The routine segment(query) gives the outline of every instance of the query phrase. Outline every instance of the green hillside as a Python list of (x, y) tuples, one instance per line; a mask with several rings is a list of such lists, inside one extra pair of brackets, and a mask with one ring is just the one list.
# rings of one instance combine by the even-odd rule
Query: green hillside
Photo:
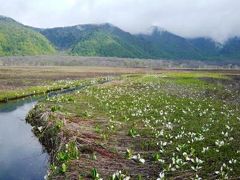
[(0, 16), (0, 56), (23, 55), (37, 55), (50, 54), (54, 53), (56, 48), (60, 52), (77, 56), (95, 56), (132, 58), (159, 59), (182, 60), (189, 60), (222, 61), (240, 61), (240, 37), (234, 37), (223, 43), (219, 43), (209, 38), (202, 37), (189, 39), (174, 34), (165, 30), (160, 29), (157, 27), (153, 27), (151, 33), (145, 34), (131, 34), (115, 26), (108, 23), (102, 24), (90, 24), (56, 28), (42, 29), (24, 26), (10, 18)]
[(186, 39), (168, 32), (163, 30), (158, 30), (156, 27), (151, 34), (146, 35), (142, 34), (143, 35), (138, 35), (138, 37), (141, 41), (138, 45), (143, 47), (144, 51), (151, 55), (151, 58), (155, 58), (176, 59), (202, 59), (202, 55), (199, 52), (197, 48), (196, 48), (186, 40)]
[(53, 43), (58, 50), (66, 52), (71, 55), (92, 56), (101, 56), (139, 58), (164, 59), (169, 59), (176, 60), (180, 59), (197, 60), (203, 60), (208, 61), (215, 60), (219, 61), (226, 60), (234, 60), (238, 61), (240, 58), (240, 38), (234, 38), (230, 39), (224, 44), (220, 44), (209, 38), (205, 38), (203, 37), (190, 39), (182, 37), (156, 27), (153, 28), (151, 33), (147, 34), (139, 34), (135, 35), (124, 31), (117, 27), (107, 23), (105, 24), (92, 24), (46, 29), (37, 30)]
[(85, 39), (75, 45), (71, 51), (71, 54), (75, 55), (90, 56), (104, 56), (109, 57), (107, 56), (114, 57), (132, 57), (130, 58), (138, 57), (142, 57), (144, 56), (144, 52), (142, 52), (136, 48), (132, 45), (124, 41), (124, 40), (105, 32), (94, 32), (92, 35)]
[(234, 37), (232, 38), (231, 38), (225, 43), (223, 48), (222, 48), (220, 52), (223, 59), (229, 58), (232, 59), (236, 59), (240, 60), (240, 38), (238, 37)]
[(0, 16), (0, 56), (25, 55), (34, 55), (47, 54), (51, 54), (55, 52), (54, 48), (50, 45), (49, 41), (42, 35), (39, 33), (34, 31), (30, 28), (26, 27), (19, 23), (9, 18), (2, 16)]
[(204, 58), (209, 60), (212, 59), (219, 59), (220, 57), (220, 52), (222, 45), (209, 38), (195, 38), (191, 39), (188, 39), (188, 42), (192, 44)]
[(125, 32), (120, 29), (109, 24), (101, 24), (99, 25), (85, 25), (68, 27), (60, 28), (44, 29), (39, 31), (45, 36), (55, 45), (58, 50), (63, 51), (61, 50), (67, 51), (70, 55), (93, 56), (101, 56), (112, 57), (110, 56), (119, 57), (144, 58), (149, 57), (145, 51), (139, 46), (139, 42), (137, 42), (137, 38), (129, 33)]

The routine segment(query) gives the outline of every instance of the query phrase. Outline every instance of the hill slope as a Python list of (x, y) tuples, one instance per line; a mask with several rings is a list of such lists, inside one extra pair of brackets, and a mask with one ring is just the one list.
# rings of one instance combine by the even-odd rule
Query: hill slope
[(224, 45), (220, 52), (220, 56), (221, 55), (223, 59), (229, 58), (232, 59), (236, 59), (240, 60), (240, 37), (233, 37), (235, 38), (230, 38)]
[(158, 59), (162, 58), (171, 59), (202, 59), (201, 55), (195, 47), (185, 39), (179, 36), (173, 34), (166, 31), (162, 32), (156, 28), (151, 34), (147, 35), (142, 34), (140, 35), (134, 35), (124, 31), (112, 25), (107, 23), (108, 24), (92, 25), (80, 25), (76, 26), (59, 28), (47, 29), (39, 30), (45, 36), (60, 50), (64, 50), (71, 54), (75, 55), (90, 56), (114, 56), (119, 57), (142, 58), (149, 58)]
[(188, 39), (188, 42), (192, 44), (198, 51), (202, 56), (203, 58), (208, 59), (215, 59), (219, 58), (220, 54), (220, 51), (222, 47), (222, 45), (209, 38), (194, 38), (192, 39)]
[(142, 34), (137, 36), (140, 40), (139, 46), (140, 44), (144, 50), (144, 51), (151, 55), (151, 58), (157, 58), (176, 59), (202, 59), (202, 55), (199, 52), (197, 48), (196, 48), (184, 38), (181, 37), (171, 33), (164, 30), (159, 30), (158, 28), (154, 28), (151, 34)]
[(64, 27), (44, 29), (35, 28), (31, 27), (27, 27), (17, 22), (10, 18), (0, 16), (0, 56), (13, 55), (27, 55), (50, 54), (55, 51), (52, 45), (59, 51), (72, 55), (87, 56), (97, 56), (114, 57), (135, 58), (168, 59), (176, 60), (180, 59), (189, 60), (204, 60), (208, 61), (212, 60), (217, 61), (240, 61), (240, 38), (236, 37), (229, 39), (226, 43), (222, 44), (218, 43), (211, 39), (202, 37), (190, 39), (179, 36), (167, 31), (154, 27), (150, 34), (131, 34), (122, 30), (119, 28), (110, 24), (95, 24), (79, 25), (68, 27)]
[(161, 59), (161, 58), (168, 59), (209, 60), (236, 60), (240, 59), (240, 38), (234, 38), (230, 39), (224, 44), (220, 44), (209, 38), (203, 38), (203, 37), (191, 39), (184, 38), (164, 30), (154, 27), (151, 33), (134, 35), (124, 31), (119, 28), (107, 23), (97, 25), (93, 24), (72, 26), (73, 27), (67, 27), (47, 29), (39, 29), (39, 32), (48, 38), (59, 50), (63, 50), (72, 55), (91, 56), (106, 56), (138, 58), (142, 58)]
[(39, 33), (34, 31), (30, 28), (26, 27), (10, 18), (4, 17), (5, 16), (0, 16), (0, 56), (21, 55), (33, 55), (46, 54), (50, 54), (54, 52), (55, 51), (53, 47), (51, 46), (49, 42), (44, 36)]
[(57, 49), (67, 51), (69, 54), (87, 56), (105, 56), (128, 57), (136, 57), (143, 58), (147, 57), (146, 53), (139, 46), (137, 42), (137, 38), (129, 33), (125, 32), (118, 28), (109, 24), (102, 24), (98, 25), (80, 25), (76, 26), (59, 28), (45, 29), (41, 29), (38, 31), (48, 38), (57, 48)]

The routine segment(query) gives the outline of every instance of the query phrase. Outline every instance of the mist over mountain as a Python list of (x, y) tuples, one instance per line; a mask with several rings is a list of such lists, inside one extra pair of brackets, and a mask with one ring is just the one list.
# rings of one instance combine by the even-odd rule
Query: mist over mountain
[[(109, 23), (99, 24), (89, 24), (66, 27), (62, 27), (42, 29), (39, 28), (27, 27), (17, 22), (10, 18), (0, 17), (0, 48), (1, 56), (6, 55), (17, 55), (40, 54), (44, 54), (53, 52), (55, 47), (59, 52), (79, 56), (95, 56), (114, 57), (155, 59), (188, 60), (206, 60), (204, 61), (216, 60), (220, 61), (223, 60), (240, 61), (240, 37), (229, 38), (225, 43), (221, 43), (217, 42), (212, 39), (204, 37), (192, 38), (185, 38), (158, 27), (151, 27), (149, 32), (144, 34), (132, 34), (121, 29)], [(17, 33), (18, 38), (13, 38), (17, 47), (13, 48), (6, 48), (6, 42), (3, 37), (15, 37)], [(29, 49), (25, 47), (27, 43), (22, 42), (28, 42)], [(24, 48), (20, 48), (22, 44), (24, 44)], [(8, 38), (9, 42), (14, 41)], [(9, 31), (5, 29), (12, 29)]]

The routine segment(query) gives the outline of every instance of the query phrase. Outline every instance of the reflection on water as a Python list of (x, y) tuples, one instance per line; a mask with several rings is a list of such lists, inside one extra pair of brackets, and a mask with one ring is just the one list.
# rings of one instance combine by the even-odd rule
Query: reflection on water
[(0, 179), (3, 180), (28, 179), (39, 180), (43, 178), (47, 171), (48, 163), (48, 153), (44, 152), (42, 146), (34, 135), (31, 130), (31, 126), (25, 122), (25, 118), (27, 114), (32, 108), (35, 104), (37, 102), (30, 98), (27, 99), (15, 101), (4, 104), (0, 104)]

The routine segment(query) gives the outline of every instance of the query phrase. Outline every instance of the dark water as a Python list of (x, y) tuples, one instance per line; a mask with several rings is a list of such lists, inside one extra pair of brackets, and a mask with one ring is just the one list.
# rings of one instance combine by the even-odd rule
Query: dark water
[(42, 146), (34, 135), (31, 130), (31, 126), (25, 122), (25, 118), (27, 114), (33, 107), (36, 103), (36, 100), (29, 98), (28, 99), (15, 101), (4, 104), (0, 104), (0, 180), (17, 180), (21, 179), (28, 180), (39, 180), (43, 179), (47, 172), (48, 164), (48, 154), (44, 150)]

